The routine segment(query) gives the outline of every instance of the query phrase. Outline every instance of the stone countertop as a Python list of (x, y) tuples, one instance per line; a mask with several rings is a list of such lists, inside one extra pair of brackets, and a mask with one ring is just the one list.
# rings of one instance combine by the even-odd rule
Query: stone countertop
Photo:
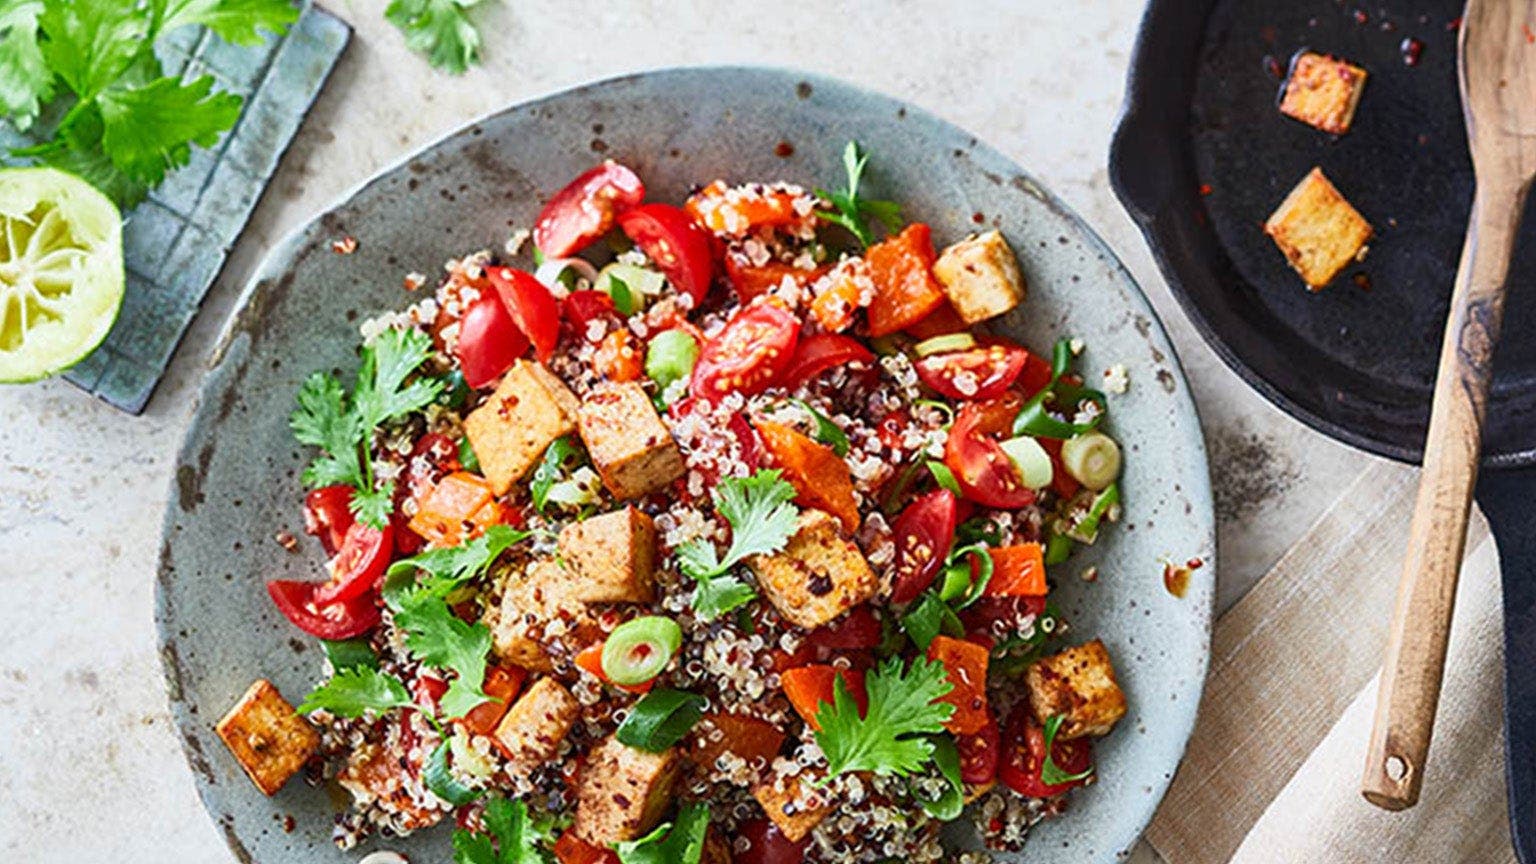
[(151, 614), (158, 539), (173, 459), (214, 339), (255, 264), (276, 240), (375, 171), (472, 119), (514, 102), (610, 75), (663, 66), (720, 63), (792, 66), (840, 77), (918, 104), (972, 131), (1030, 170), (1093, 225), (1128, 264), (1171, 332), (1199, 403), (1211, 456), (1220, 531), (1220, 603), (1223, 610), (1263, 574), (1352, 479), (1375, 460), (1329, 441), (1279, 413), (1228, 370), (1200, 340), (1167, 289), (1138, 233), (1108, 188), (1106, 156), (1142, 4), (1139, 0), (1088, 0), (1067, 16), (1056, 2), (975, 2), (961, 16), (938, 0), (889, 2), (782, 1), (766, 14), (755, 4), (621, 0), (577, 15), (555, 0), (492, 1), (476, 14), (486, 41), (484, 65), (459, 78), (433, 72), (382, 19), (382, 0), (343, 0), (330, 6), (356, 28), (356, 38), (299, 136), (144, 416), (128, 417), (58, 380), (4, 390), (0, 399), (0, 629), (9, 636), (0, 651), (0, 857), (7, 861), (211, 862), (229, 860), (221, 835), (200, 806), (168, 715)]

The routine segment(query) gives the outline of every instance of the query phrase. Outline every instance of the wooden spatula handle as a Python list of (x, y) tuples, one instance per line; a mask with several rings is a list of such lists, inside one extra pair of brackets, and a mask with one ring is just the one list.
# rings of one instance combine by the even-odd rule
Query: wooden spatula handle
[(1379, 696), (1362, 785), (1363, 796), (1378, 806), (1395, 811), (1417, 803), (1436, 712), (1471, 499), (1477, 476), (1492, 351), (1500, 328), (1505, 283), (1525, 190), (1510, 183), (1500, 195), (1483, 194), (1476, 199), (1451, 301), (1435, 388), (1424, 461), (1381, 679)]

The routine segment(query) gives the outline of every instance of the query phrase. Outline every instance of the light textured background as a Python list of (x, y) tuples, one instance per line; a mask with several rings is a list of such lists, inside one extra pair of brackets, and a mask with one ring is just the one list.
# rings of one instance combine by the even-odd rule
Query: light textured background
[(153, 574), (170, 467), (209, 348), (239, 290), (268, 245), (377, 169), (479, 115), (516, 101), (608, 75), (661, 66), (721, 62), (795, 66), (842, 77), (914, 102), (973, 131), (1029, 169), (1101, 231), (1139, 279), (1173, 335), (1203, 413), (1218, 501), (1223, 610), (1263, 574), (1372, 459), (1337, 446), (1279, 414), (1228, 371), (1200, 341), (1170, 296), (1135, 230), (1108, 188), (1105, 163), (1141, 0), (969, 2), (861, 2), (786, 0), (771, 4), (613, 0), (576, 13), (569, 2), (493, 2), (478, 18), (486, 38), (486, 65), (459, 79), (432, 73), (382, 19), (383, 0), (330, 3), (357, 31), (357, 37), (303, 130), (144, 417), (129, 418), (59, 381), (0, 391), (0, 669), (0, 861), (215, 862), (229, 860), (220, 837), (199, 804), (166, 711), (151, 617)]

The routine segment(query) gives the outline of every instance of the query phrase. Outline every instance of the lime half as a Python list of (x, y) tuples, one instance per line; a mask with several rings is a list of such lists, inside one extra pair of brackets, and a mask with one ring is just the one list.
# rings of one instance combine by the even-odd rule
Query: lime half
[(106, 336), (119, 312), (125, 286), (120, 213), (111, 200), (81, 178), (52, 168), (16, 168), (0, 170), (0, 382), (11, 383), (35, 380), (62, 371), (88, 355)]

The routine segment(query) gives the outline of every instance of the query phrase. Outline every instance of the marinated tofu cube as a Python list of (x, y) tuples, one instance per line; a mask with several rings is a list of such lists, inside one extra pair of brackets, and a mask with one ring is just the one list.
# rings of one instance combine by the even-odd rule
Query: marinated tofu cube
[(635, 839), (654, 829), (671, 802), (673, 785), (680, 771), (682, 761), (675, 746), (662, 753), (653, 753), (631, 748), (610, 736), (588, 754), (578, 781), (577, 804), (573, 829), (580, 838), (599, 846)]
[(580, 434), (607, 489), (620, 500), (629, 500), (660, 491), (684, 473), (685, 468), (680, 451), (641, 385), (635, 381), (601, 386), (588, 396), (578, 415)]
[(1005, 314), (1024, 300), (1026, 288), (1016, 256), (999, 231), (993, 230), (956, 243), (945, 249), (934, 265), (933, 272), (960, 318), (968, 325)]
[(1348, 132), (1361, 97), (1368, 75), (1365, 70), (1344, 60), (1313, 52), (1301, 52), (1293, 61), (1279, 108), (1283, 114), (1325, 132), (1340, 136)]
[(494, 392), (464, 419), (465, 433), (486, 477), (497, 496), (503, 495), (536, 464), (553, 441), (574, 431), (578, 400), (555, 375), (540, 364), (520, 359), (504, 377)]
[(753, 787), (752, 794), (762, 807), (769, 819), (790, 842), (799, 842), (832, 812), (834, 801), (829, 791), (816, 789), (814, 785), (816, 778), (795, 775), (791, 776), (778, 776)]
[(553, 560), (542, 560), (506, 574), (499, 605), (487, 611), (485, 622), (492, 631), (493, 648), (499, 660), (537, 672), (553, 672), (554, 664), (547, 645), (589, 618), (585, 605), (572, 595), (570, 575), (562, 565)]
[(654, 577), (656, 562), (657, 537), (654, 522), (650, 516), (631, 506), (623, 509), (570, 524), (560, 531), (558, 546), (560, 556), (571, 577), (571, 593), (578, 600), (589, 603), (649, 603), (655, 598)]
[(1314, 168), (1291, 192), (1265, 224), (1264, 229), (1309, 287), (1315, 291), (1327, 285), (1347, 264), (1362, 257), (1374, 230), (1323, 174), (1320, 168)]
[(872, 598), (878, 589), (878, 579), (857, 546), (841, 536), (838, 519), (823, 511), (807, 508), (798, 514), (796, 530), (781, 553), (755, 556), (748, 561), (762, 592), (785, 619), (805, 629), (813, 629), (831, 621), (853, 607)]
[(1038, 721), (1043, 724), (1052, 716), (1060, 715), (1065, 717), (1057, 733), (1061, 739), (1106, 735), (1127, 711), (1125, 696), (1117, 683), (1109, 655), (1102, 641), (1095, 640), (1036, 661), (1026, 670), (1026, 683), (1031, 707)]
[(493, 732), (493, 741), (515, 771), (526, 773), (552, 760), (558, 755), (561, 744), (580, 715), (580, 704), (567, 688), (553, 678), (545, 677), (539, 679), (513, 703)]
[(266, 795), (273, 796), (308, 760), (319, 746), (319, 735), (316, 729), (285, 700), (275, 686), (265, 679), (259, 679), (252, 684), (239, 701), (217, 724), (216, 731), (252, 782)]

